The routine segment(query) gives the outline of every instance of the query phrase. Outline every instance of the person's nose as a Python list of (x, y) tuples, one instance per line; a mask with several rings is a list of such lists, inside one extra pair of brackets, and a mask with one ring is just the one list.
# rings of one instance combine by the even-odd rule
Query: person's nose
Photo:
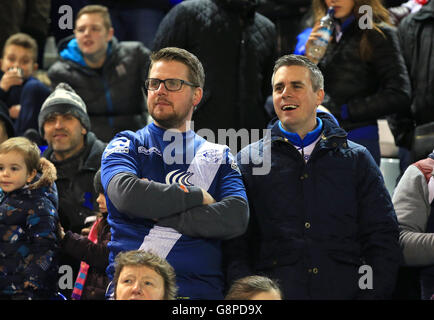
[(8, 169), (7, 168), (3, 168), (5, 169), (1, 170), (0, 175), (4, 177), (8, 177), (10, 173)]
[(85, 36), (86, 36), (90, 35), (91, 31), (91, 29), (92, 28), (88, 27), (84, 29), (83, 34)]
[(101, 206), (105, 206), (105, 198), (104, 194), (100, 193), (96, 199), (96, 201), (99, 205), (101, 208)]
[(133, 286), (132, 289), (132, 294), (137, 295), (142, 295), (143, 289), (143, 288), (142, 284), (138, 281), (136, 281)]
[(59, 129), (63, 127), (63, 122), (61, 118), (59, 117), (58, 116), (55, 120), (55, 121), (54, 125), (56, 129)]
[(292, 91), (290, 86), (285, 86), (282, 92), (282, 97), (284, 98), (288, 98), (292, 96)]

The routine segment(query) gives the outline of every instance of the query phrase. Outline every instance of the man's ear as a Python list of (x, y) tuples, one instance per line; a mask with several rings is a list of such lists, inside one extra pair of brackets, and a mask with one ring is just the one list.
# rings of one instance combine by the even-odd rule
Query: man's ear
[(38, 63), (35, 62), (33, 65), (33, 72), (37, 71), (39, 67)]
[(316, 91), (317, 98), (317, 102), (316, 100), (317, 105), (319, 105), (323, 102), (325, 94), (325, 93), (324, 89), (318, 89), (317, 93)]
[(113, 37), (114, 33), (114, 28), (111, 27), (108, 32), (107, 41), (111, 41)]
[(193, 96), (193, 106), (196, 107), (200, 102), (202, 98), (203, 94), (203, 89), (199, 87), (196, 87)]
[(86, 135), (87, 134), (87, 130), (83, 125), (81, 131), (82, 135)]

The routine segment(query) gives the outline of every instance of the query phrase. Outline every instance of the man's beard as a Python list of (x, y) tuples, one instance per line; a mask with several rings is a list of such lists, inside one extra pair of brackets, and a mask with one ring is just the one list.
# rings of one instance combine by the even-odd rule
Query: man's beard
[(190, 121), (189, 114), (190, 110), (186, 109), (185, 112), (181, 113), (177, 113), (174, 111), (170, 114), (166, 114), (160, 117), (156, 116), (155, 112), (151, 111), (150, 112), (151, 117), (158, 123), (158, 125), (165, 129), (176, 129), (180, 128), (184, 126), (189, 119)]

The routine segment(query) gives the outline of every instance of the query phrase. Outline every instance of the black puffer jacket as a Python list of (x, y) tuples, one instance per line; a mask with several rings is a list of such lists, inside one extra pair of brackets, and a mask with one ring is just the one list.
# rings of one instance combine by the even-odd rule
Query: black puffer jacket
[[(408, 75), (401, 52), (395, 28), (384, 25), (380, 27), (385, 36), (374, 30), (363, 30), (358, 27), (357, 22), (353, 22), (344, 33), (339, 43), (332, 41), (328, 47), (325, 55), (318, 65), (324, 75), (324, 79), (326, 96), (323, 103), (338, 119), (344, 129), (349, 130), (376, 123), (378, 118), (404, 110), (410, 106), (410, 84)], [(359, 52), (359, 45), (363, 32), (367, 32), (373, 51), (369, 61), (362, 61)], [(344, 121), (341, 117), (341, 107), (344, 103), (348, 105), (349, 119)]]
[(184, 48), (197, 56), (203, 65), (206, 77), (204, 95), (193, 116), (195, 130), (203, 128), (210, 128), (216, 134), (218, 128), (233, 128), (237, 130), (241, 128), (265, 128), (268, 118), (264, 108), (265, 99), (271, 92), (271, 76), (275, 57), (276, 43), (276, 33), (274, 25), (269, 19), (255, 12), (255, 1), (243, 1), (247, 6), (242, 8), (241, 1), (219, 0), (193, 0), (183, 2), (172, 8), (161, 23), (153, 45), (154, 50), (169, 46)]
[(57, 170), (57, 178), (56, 182), (59, 196), (59, 214), (60, 222), (65, 231), (71, 230), (76, 233), (80, 233), (82, 228), (85, 226), (84, 222), (86, 217), (94, 215), (94, 211), (99, 207), (95, 199), (99, 196), (95, 192), (93, 184), (93, 179), (101, 164), (101, 156), (105, 148), (106, 144), (96, 138), (97, 137), (90, 131), (86, 136), (85, 147), (80, 153), (69, 158), (63, 161), (56, 161), (53, 157), (53, 149), (49, 146), (44, 152), (42, 156), (53, 162)]
[(82, 59), (76, 46), (72, 45), (73, 38), (67, 38), (59, 44), (59, 52), (63, 55), (67, 54), (67, 58), (62, 58), (51, 66), (48, 72), (53, 87), (62, 82), (68, 83), (85, 102), (92, 126), (92, 130), (98, 138), (105, 142), (110, 141), (116, 133), (125, 130), (131, 130), (135, 131), (143, 127), (146, 123), (146, 100), (143, 93), (142, 88), (147, 72), (149, 61), (149, 50), (138, 42), (119, 42), (114, 38), (112, 39), (110, 52), (101, 70), (94, 69), (81, 65)]
[(410, 148), (413, 135), (414, 126), (423, 124), (434, 121), (434, 1), (432, 0), (417, 12), (406, 17), (399, 25), (398, 32), (404, 59), (408, 69), (412, 87), (412, 98), (411, 111), (406, 114), (399, 114), (393, 119), (389, 119), (389, 125), (396, 141), (397, 145)]

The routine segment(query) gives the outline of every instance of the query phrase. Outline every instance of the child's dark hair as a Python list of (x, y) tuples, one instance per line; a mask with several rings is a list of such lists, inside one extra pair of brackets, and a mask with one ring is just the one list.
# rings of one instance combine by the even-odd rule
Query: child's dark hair
[(104, 191), (101, 180), (101, 169), (99, 169), (95, 174), (93, 182), (94, 188), (96, 193), (100, 193), (104, 194)]
[[(101, 180), (101, 171), (100, 169), (95, 173), (93, 183), (95, 191), (98, 194), (104, 194), (104, 191)], [(108, 213), (107, 211), (105, 212), (100, 212), (102, 219), (100, 223), (98, 224), (97, 229), (97, 234), (98, 234), (102, 233), (105, 228), (109, 227), (108, 224), (107, 219)]]

